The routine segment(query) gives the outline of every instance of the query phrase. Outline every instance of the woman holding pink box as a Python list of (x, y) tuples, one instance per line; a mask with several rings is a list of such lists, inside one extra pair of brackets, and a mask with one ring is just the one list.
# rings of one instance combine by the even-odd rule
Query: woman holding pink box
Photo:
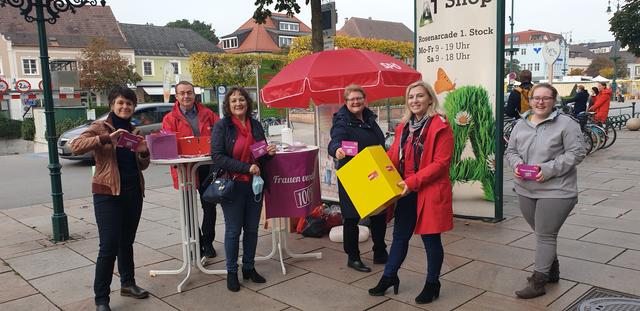
[(523, 114), (522, 118), (516, 125), (511, 134), (505, 156), (515, 175), (514, 188), (518, 195), (522, 215), (534, 231), (537, 239), (534, 271), (531, 277), (527, 277), (528, 285), (515, 293), (519, 298), (526, 299), (534, 298), (545, 294), (545, 284), (559, 282), (559, 263), (557, 257), (557, 235), (562, 225), (577, 202), (578, 191), (576, 166), (583, 160), (586, 154), (579, 125), (570, 117), (554, 109), (558, 91), (549, 83), (539, 83), (532, 88), (529, 102), (531, 109)]

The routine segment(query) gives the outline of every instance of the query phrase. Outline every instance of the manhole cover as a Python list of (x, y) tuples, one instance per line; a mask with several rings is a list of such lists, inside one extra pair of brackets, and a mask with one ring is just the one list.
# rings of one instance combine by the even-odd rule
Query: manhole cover
[(633, 295), (614, 291), (598, 287), (594, 287), (582, 296), (568, 307), (563, 310), (568, 311), (640, 311), (640, 297)]

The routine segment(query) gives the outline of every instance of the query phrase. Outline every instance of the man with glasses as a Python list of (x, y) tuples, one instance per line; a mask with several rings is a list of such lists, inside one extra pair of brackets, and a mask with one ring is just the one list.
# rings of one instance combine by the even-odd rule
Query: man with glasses
[[(211, 131), (214, 124), (219, 120), (219, 116), (201, 103), (196, 101), (196, 97), (193, 84), (187, 81), (180, 81), (175, 87), (175, 96), (176, 100), (172, 111), (163, 118), (162, 126), (164, 130), (176, 133), (177, 138), (193, 136), (211, 136)], [(210, 169), (208, 165), (203, 165), (198, 168), (197, 174), (199, 183), (198, 187), (201, 203), (203, 210), (203, 217), (200, 237), (201, 255), (208, 258), (212, 258), (216, 256), (216, 252), (212, 244), (215, 237), (216, 205), (202, 200), (202, 195), (207, 185), (206, 180)], [(174, 188), (178, 189), (177, 178), (177, 172), (175, 168), (171, 167), (171, 172)]]

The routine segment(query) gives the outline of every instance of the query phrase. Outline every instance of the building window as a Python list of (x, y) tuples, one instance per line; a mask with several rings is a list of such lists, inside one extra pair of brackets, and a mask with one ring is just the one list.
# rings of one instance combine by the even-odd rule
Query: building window
[(540, 63), (536, 63), (534, 69), (535, 71), (539, 71), (540, 69)]
[(150, 60), (145, 60), (142, 62), (143, 66), (143, 76), (153, 76), (154, 74), (154, 62)]
[(2, 58), (0, 56), (0, 75), (4, 75), (3, 70), (2, 62)]
[[(519, 36), (515, 35), (513, 37), (513, 42), (515, 42), (519, 41)], [(511, 42), (511, 37), (512, 39), (511, 35), (508, 35), (507, 40), (507, 42)]]
[(280, 22), (279, 25), (279, 30), (287, 31), (291, 31), (298, 32), (299, 30), (299, 24), (297, 23), (284, 22)]
[(26, 75), (37, 75), (38, 73), (37, 68), (37, 64), (36, 59), (22, 59), (23, 74)]
[(77, 65), (77, 61), (73, 60), (53, 60), (51, 61), (50, 62), (50, 70), (53, 71), (76, 71), (78, 70)]
[(640, 66), (635, 66), (635, 76), (640, 76)]
[(238, 38), (236, 37), (230, 37), (232, 38), (227, 38), (222, 40), (222, 45), (223, 49), (227, 49), (238, 48)]
[(292, 44), (292, 41), (294, 37), (280, 36), (279, 37), (279, 47), (284, 47), (288, 46)]
[(526, 49), (524, 48), (522, 49), (521, 50), (521, 55), (526, 55)]
[(177, 61), (170, 61), (170, 62), (174, 67), (174, 74), (176, 75), (180, 74), (180, 63)]

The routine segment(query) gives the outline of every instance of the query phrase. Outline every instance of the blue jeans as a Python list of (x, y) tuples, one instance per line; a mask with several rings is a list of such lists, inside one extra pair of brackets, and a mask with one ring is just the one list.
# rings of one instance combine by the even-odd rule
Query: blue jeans
[(226, 256), (226, 266), (228, 272), (237, 273), (238, 269), (238, 263), (239, 243), (241, 232), (243, 235), (243, 253), (242, 262), (244, 270), (249, 270), (254, 268), (256, 247), (257, 246), (258, 230), (262, 204), (262, 195), (257, 203), (250, 183), (245, 182), (235, 181), (234, 196), (232, 202), (221, 204), (225, 220), (225, 233), (224, 244)]
[(94, 286), (95, 300), (96, 304), (109, 304), (110, 285), (113, 275), (114, 262), (117, 256), (121, 287), (135, 285), (134, 270), (133, 245), (142, 210), (143, 199), (139, 185), (132, 185), (131, 188), (121, 190), (121, 195), (117, 196), (94, 194), (93, 198), (95, 215), (99, 234), (99, 251), (96, 263)]
[[(410, 240), (414, 231), (417, 219), (417, 194), (414, 192), (399, 200), (396, 205), (393, 232), (393, 238), (388, 260), (385, 266), (383, 275), (387, 277), (397, 276), (397, 273), (407, 255)], [(427, 281), (433, 283), (438, 281), (444, 257), (444, 253), (441, 240), (441, 236), (438, 232), (437, 234), (425, 234), (421, 235), (427, 256)]]

